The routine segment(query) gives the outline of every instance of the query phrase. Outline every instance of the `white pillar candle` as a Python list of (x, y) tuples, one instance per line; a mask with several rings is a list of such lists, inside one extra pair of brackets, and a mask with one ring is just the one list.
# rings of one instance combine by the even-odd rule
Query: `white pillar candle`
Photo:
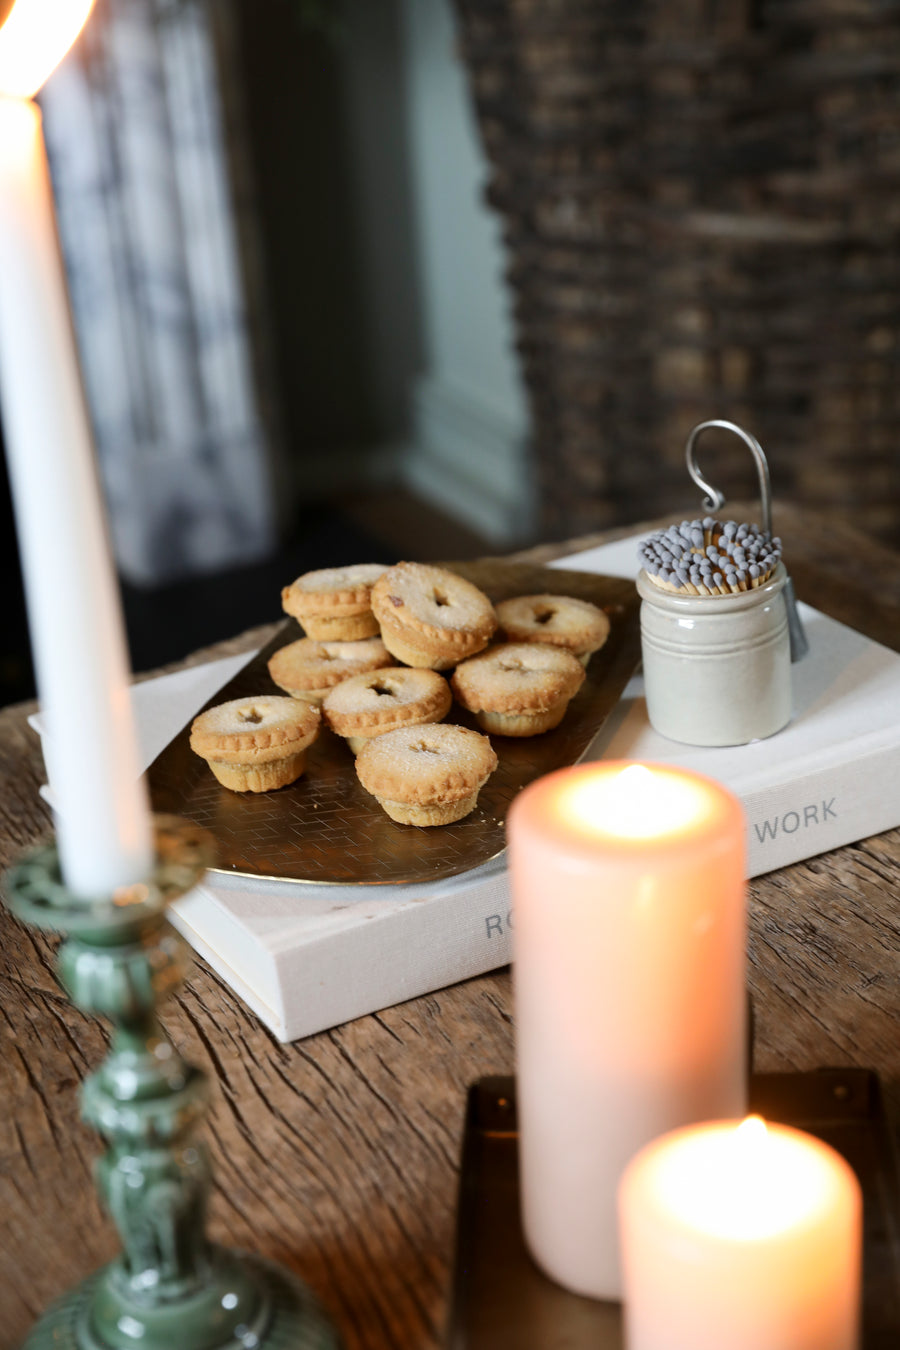
[(632, 1161), (623, 1176), (620, 1197), (627, 1350), (846, 1350), (859, 1346), (862, 1206), (860, 1187), (850, 1167), (835, 1151), (808, 1135), (752, 1117), (742, 1123), (720, 1122), (678, 1131), (653, 1142)]
[(38, 108), (28, 100), (74, 39), (90, 7), (89, 0), (19, 0), (0, 32), (0, 401), (39, 692), (51, 745), (58, 840), (64, 879), (77, 894), (103, 894), (146, 877), (151, 865), (150, 823), (130, 701), (126, 645), (56, 233), (54, 208)]
[(651, 1138), (686, 1123), (745, 1112), (746, 1068), (746, 917), (743, 813), (735, 797), (711, 781), (673, 768), (609, 762), (564, 770), (532, 783), (514, 802), (509, 818), (523, 1227), (530, 1251), (548, 1275), (575, 1292), (606, 1299), (621, 1297), (616, 1210), (616, 1189), (626, 1162)]

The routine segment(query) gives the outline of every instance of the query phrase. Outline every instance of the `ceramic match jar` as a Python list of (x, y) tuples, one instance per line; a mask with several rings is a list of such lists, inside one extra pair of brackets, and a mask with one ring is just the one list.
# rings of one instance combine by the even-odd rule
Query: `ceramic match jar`
[(636, 584), (641, 598), (641, 631), (646, 700), (649, 720), (657, 732), (675, 741), (700, 746), (737, 746), (773, 735), (789, 722), (791, 714), (791, 668), (790, 641), (784, 591), (787, 573), (780, 561), (770, 579), (756, 588), (727, 595), (695, 595), (663, 589), (642, 568)]

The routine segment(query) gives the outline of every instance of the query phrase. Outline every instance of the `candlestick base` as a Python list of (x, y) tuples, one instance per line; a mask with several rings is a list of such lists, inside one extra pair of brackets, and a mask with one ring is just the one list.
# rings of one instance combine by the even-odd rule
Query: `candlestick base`
[(97, 1163), (97, 1183), (122, 1240), (122, 1254), (52, 1305), (25, 1342), (28, 1350), (228, 1350), (340, 1350), (341, 1340), (307, 1289), (292, 1274), (255, 1255), (236, 1253), (210, 1243), (205, 1234), (205, 1211), (211, 1176), (205, 1148), (194, 1132), (207, 1106), (205, 1075), (184, 1061), (166, 1038), (156, 1015), (156, 1003), (181, 982), (188, 960), (186, 945), (163, 920), (166, 904), (195, 885), (211, 859), (212, 839), (205, 831), (172, 817), (157, 817), (155, 871), (147, 881), (119, 889), (113, 896), (74, 896), (64, 885), (54, 848), (39, 849), (6, 876), (8, 904), (23, 921), (66, 935), (57, 957), (61, 982), (78, 1008), (110, 1018), (114, 1028), (108, 1058), (84, 1083), (81, 1114), (107, 1139), (108, 1151)]
[(95, 1310), (102, 1298), (102, 1287), (115, 1269), (110, 1266), (94, 1274), (54, 1303), (32, 1330), (22, 1350), (133, 1350), (138, 1343), (142, 1350), (228, 1350), (339, 1350), (340, 1341), (304, 1284), (283, 1268), (252, 1254), (220, 1251), (223, 1266), (237, 1268), (242, 1282), (252, 1289), (257, 1303), (244, 1321), (232, 1301), (234, 1280), (226, 1292), (205, 1290), (201, 1296), (155, 1310), (148, 1309), (144, 1320), (124, 1319), (124, 1327), (97, 1328)]

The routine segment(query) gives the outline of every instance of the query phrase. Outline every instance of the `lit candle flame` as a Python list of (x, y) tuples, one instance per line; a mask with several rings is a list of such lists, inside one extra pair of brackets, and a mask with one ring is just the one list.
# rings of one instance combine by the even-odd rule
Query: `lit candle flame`
[(735, 1137), (741, 1146), (758, 1149), (767, 1137), (767, 1128), (764, 1120), (759, 1115), (751, 1115), (744, 1119), (736, 1128)]
[(828, 1190), (827, 1169), (823, 1169), (820, 1156), (799, 1145), (791, 1133), (777, 1129), (770, 1131), (761, 1116), (749, 1116), (735, 1126), (718, 1126), (685, 1135), (665, 1184), (673, 1208), (690, 1215), (693, 1221), (701, 1230), (736, 1240), (760, 1240), (808, 1220), (820, 1210)]
[(600, 834), (623, 839), (646, 839), (678, 833), (707, 819), (712, 809), (709, 795), (703, 785), (687, 779), (684, 775), (635, 763), (627, 766), (617, 773), (603, 774), (577, 782), (563, 794), (564, 810), (578, 824)]
[(0, 30), (0, 96), (30, 100), (40, 89), (77, 39), (91, 11), (93, 0), (16, 0)]

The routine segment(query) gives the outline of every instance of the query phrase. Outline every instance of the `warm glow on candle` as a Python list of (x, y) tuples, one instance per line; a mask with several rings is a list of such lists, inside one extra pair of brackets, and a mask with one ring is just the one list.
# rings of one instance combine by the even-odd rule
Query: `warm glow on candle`
[(737, 1127), (735, 1133), (735, 1139), (739, 1144), (758, 1148), (760, 1143), (766, 1138), (768, 1132), (764, 1119), (757, 1115), (752, 1115), (745, 1118)]
[(685, 1215), (698, 1230), (727, 1239), (755, 1241), (812, 1221), (831, 1195), (833, 1173), (821, 1154), (800, 1143), (796, 1134), (768, 1129), (761, 1117), (749, 1117), (736, 1127), (727, 1126), (687, 1135), (672, 1152), (659, 1179), (659, 1200), (675, 1214)]
[(36, 94), (69, 50), (82, 30), (93, 4), (93, 0), (17, 0), (0, 30), (0, 95), (15, 98), (31, 99)]
[(576, 829), (590, 835), (625, 840), (645, 840), (678, 834), (704, 824), (715, 812), (718, 801), (702, 780), (689, 778), (679, 772), (633, 763), (615, 773), (576, 779), (560, 791), (555, 803), (556, 810)]
[(862, 1197), (859, 1184), (847, 1162), (824, 1142), (795, 1129), (752, 1117), (741, 1122), (719, 1121), (673, 1132), (652, 1142), (630, 1161), (619, 1189), (623, 1270), (627, 1350), (812, 1350), (859, 1350)]

